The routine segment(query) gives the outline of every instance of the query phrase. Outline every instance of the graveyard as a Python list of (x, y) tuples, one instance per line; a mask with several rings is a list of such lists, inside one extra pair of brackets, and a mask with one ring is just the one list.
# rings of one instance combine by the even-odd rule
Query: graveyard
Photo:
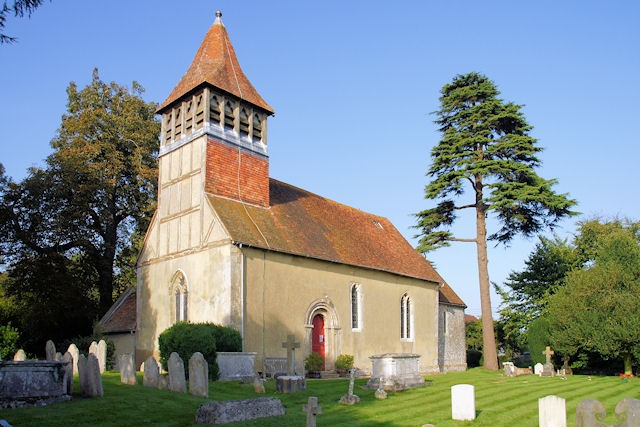
[[(271, 379), (265, 382), (266, 394), (256, 394), (252, 384), (243, 384), (239, 381), (209, 382), (208, 398), (142, 386), (142, 373), (138, 373), (138, 385), (121, 384), (119, 372), (107, 371), (102, 374), (104, 395), (98, 398), (83, 398), (79, 392), (78, 375), (74, 379), (74, 393), (71, 401), (46, 406), (0, 410), (0, 419), (5, 419), (13, 426), (27, 425), (32, 426), (120, 426), (143, 425), (166, 426), (195, 426), (195, 414), (201, 405), (211, 400), (225, 401), (263, 397), (273, 397), (280, 399), (285, 409), (285, 415), (229, 424), (235, 426), (304, 426), (308, 414), (302, 410), (310, 397), (316, 397), (321, 411), (317, 416), (317, 426), (419, 426), (430, 424), (441, 427), (466, 425), (481, 426), (538, 426), (538, 399), (550, 395), (566, 398), (567, 426), (576, 426), (576, 407), (583, 399), (598, 399), (608, 412), (604, 423), (613, 424), (619, 423), (614, 414), (615, 405), (624, 398), (640, 398), (640, 380), (633, 378), (626, 380), (616, 377), (573, 375), (565, 378), (530, 375), (511, 377), (481, 368), (475, 368), (470, 371), (425, 377), (428, 386), (398, 392), (388, 391), (386, 399), (376, 399), (374, 389), (366, 388), (367, 378), (356, 378), (353, 392), (361, 398), (356, 405), (344, 405), (339, 402), (349, 388), (349, 379), (307, 380), (307, 389), (298, 393), (286, 394), (276, 393), (275, 381)], [(459, 384), (474, 385), (476, 418), (472, 421), (452, 421), (451, 387)]]

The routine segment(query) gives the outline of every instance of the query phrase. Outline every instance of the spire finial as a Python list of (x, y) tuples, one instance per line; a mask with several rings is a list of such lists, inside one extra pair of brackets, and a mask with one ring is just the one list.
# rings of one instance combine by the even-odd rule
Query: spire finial
[(217, 18), (221, 18), (222, 16), (222, 12), (219, 10), (217, 10), (215, 14)]
[(214, 24), (221, 25), (223, 25), (221, 20), (222, 14), (223, 13), (219, 10), (217, 10), (215, 14), (216, 16), (216, 20), (215, 18)]

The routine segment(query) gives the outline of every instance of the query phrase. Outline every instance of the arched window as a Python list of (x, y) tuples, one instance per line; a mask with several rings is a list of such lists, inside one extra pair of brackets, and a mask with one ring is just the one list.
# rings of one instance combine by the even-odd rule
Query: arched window
[(234, 108), (230, 101), (225, 102), (224, 113), (224, 127), (228, 129), (234, 129), (235, 127), (235, 115)]
[(360, 285), (355, 283), (351, 287), (351, 326), (353, 330), (360, 330), (362, 321), (361, 316), (361, 298)]
[(220, 99), (215, 95), (211, 95), (210, 99), (209, 116), (210, 121), (220, 126), (221, 118), (221, 114)]
[(257, 113), (254, 113), (253, 116), (253, 123), (252, 121), (253, 132), (252, 134), (254, 143), (262, 140), (262, 120), (261, 116)]
[(173, 318), (174, 322), (183, 321), (188, 321), (188, 290), (185, 275), (179, 270), (174, 276), (171, 289), (171, 293), (173, 309)]
[(240, 135), (245, 137), (249, 135), (249, 114), (245, 108), (241, 108), (240, 111), (239, 121), (239, 125)]
[(412, 303), (408, 294), (404, 294), (401, 299), (401, 316), (400, 320), (401, 324), (401, 339), (413, 339), (413, 329), (412, 331), (413, 317)]

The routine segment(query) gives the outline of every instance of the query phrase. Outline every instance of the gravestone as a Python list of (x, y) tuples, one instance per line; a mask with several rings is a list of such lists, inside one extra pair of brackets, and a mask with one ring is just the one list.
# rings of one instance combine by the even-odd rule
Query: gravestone
[(168, 361), (169, 383), (169, 390), (176, 392), (186, 393), (186, 382), (185, 377), (184, 362), (176, 352), (172, 352), (170, 356)]
[(549, 346), (547, 346), (545, 350), (546, 351), (541, 352), (546, 356), (546, 361), (543, 367), (543, 370), (541, 376), (554, 376), (555, 372), (553, 365), (551, 362), (551, 357), (554, 353), (555, 352), (551, 350)]
[(143, 364), (144, 365), (143, 372), (143, 386), (158, 388), (159, 386), (159, 368), (157, 363), (154, 357), (150, 356)]
[(565, 399), (557, 396), (550, 395), (538, 399), (539, 413), (539, 427), (566, 427), (567, 424), (566, 419), (566, 406)]
[(254, 392), (255, 392), (259, 394), (265, 394), (264, 379), (261, 378), (257, 376), (255, 377), (254, 378), (253, 384)]
[(249, 420), (267, 417), (280, 416), (285, 414), (284, 407), (279, 399), (272, 397), (262, 397), (258, 398), (220, 402), (216, 401), (210, 401), (200, 406), (196, 414), (196, 423), (219, 424)]
[(100, 397), (104, 395), (102, 381), (99, 369), (99, 364), (95, 355), (90, 353), (86, 359), (84, 355), (80, 355), (78, 363), (79, 375), (79, 379), (83, 396), (90, 397)]
[(158, 380), (158, 389), (163, 390), (168, 390), (169, 388), (169, 375), (167, 374), (160, 374)]
[(317, 397), (308, 397), (308, 403), (302, 406), (302, 410), (307, 413), (306, 422), (306, 427), (316, 427), (316, 416), (322, 413), (322, 408), (318, 406), (318, 401)]
[(120, 356), (119, 366), (120, 370), (120, 379), (122, 384), (135, 385), (137, 384), (135, 365), (133, 354), (127, 353)]
[(93, 341), (92, 341), (89, 348), (88, 353), (90, 354), (94, 354), (97, 358), (98, 346), (97, 342)]
[(296, 375), (296, 363), (295, 352), (296, 348), (300, 348), (300, 343), (295, 341), (295, 335), (288, 335), (287, 341), (282, 343), (283, 348), (287, 349), (288, 375), (292, 376)]
[(73, 363), (74, 365), (73, 356), (67, 351), (62, 357), (62, 361), (65, 362), (64, 368), (67, 392), (67, 394), (72, 395), (73, 389), (73, 381), (74, 377), (73, 370)]
[(306, 390), (306, 380), (304, 377), (295, 375), (296, 376), (290, 376), (286, 375), (284, 376), (279, 376), (276, 380), (276, 392), (281, 393), (293, 393), (301, 391)]
[(105, 372), (106, 368), (107, 348), (106, 342), (104, 340), (100, 340), (97, 345), (97, 352), (96, 356), (99, 364), (100, 372), (101, 373)]
[(79, 350), (75, 344), (71, 343), (68, 348), (66, 352), (70, 353), (73, 359), (73, 373), (74, 375), (78, 374), (78, 368), (77, 366), (79, 358)]
[(541, 376), (543, 371), (543, 366), (540, 362), (536, 363), (534, 367), (534, 371), (535, 375)]
[(475, 394), (473, 385), (463, 384), (459, 384), (451, 387), (452, 417), (453, 420), (460, 420), (464, 421), (469, 420), (474, 420), (476, 416), (475, 409)]
[(209, 386), (208, 377), (208, 364), (204, 357), (200, 352), (195, 352), (189, 360), (189, 393), (196, 396), (208, 397)]
[(26, 354), (23, 349), (19, 349), (15, 354), (13, 358), (13, 361), (26, 361)]
[(619, 424), (609, 425), (602, 422), (606, 416), (606, 411), (604, 406), (596, 399), (588, 399), (580, 401), (576, 409), (576, 427), (640, 427), (640, 400), (629, 398), (625, 398), (616, 404), (615, 412), (616, 418), (621, 421)]
[(376, 399), (385, 399), (387, 398), (387, 394), (385, 390), (384, 389), (384, 378), (380, 378), (379, 385), (374, 394), (374, 395)]
[(87, 385), (88, 375), (86, 366), (87, 360), (85, 355), (81, 354), (77, 363), (79, 379), (80, 389), (81, 392), (84, 393), (84, 390), (88, 389), (88, 383)]
[(48, 340), (45, 346), (46, 360), (55, 360), (56, 352), (56, 348), (54, 343), (50, 340)]
[(360, 397), (354, 394), (353, 393), (354, 384), (356, 369), (352, 368), (350, 371), (350, 379), (349, 383), (348, 394), (342, 396), (339, 402), (342, 404), (350, 405), (354, 405), (360, 401)]
[(510, 377), (516, 376), (515, 375), (515, 367), (513, 362), (505, 362), (503, 363), (504, 375)]

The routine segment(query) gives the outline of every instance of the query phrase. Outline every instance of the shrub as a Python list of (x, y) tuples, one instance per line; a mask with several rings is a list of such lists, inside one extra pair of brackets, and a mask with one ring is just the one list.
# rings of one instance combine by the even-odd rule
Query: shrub
[(481, 364), (482, 352), (477, 350), (472, 349), (468, 349), (466, 355), (467, 364), (467, 368), (471, 368), (480, 366)]
[(18, 349), (18, 344), (20, 337), (19, 331), (9, 323), (6, 325), (0, 325), (0, 360), (11, 360)]
[(335, 366), (337, 370), (341, 370), (346, 371), (352, 369), (354, 364), (354, 355), (342, 354), (337, 357), (337, 358), (335, 362)]
[(304, 363), (306, 371), (321, 371), (323, 367), (324, 361), (322, 356), (315, 352), (310, 353), (305, 359), (305, 363)]
[(188, 377), (188, 361), (195, 352), (201, 352), (208, 364), (210, 380), (217, 380), (219, 376), (219, 370), (216, 360), (216, 351), (242, 351), (242, 339), (239, 332), (231, 328), (209, 323), (192, 324), (187, 322), (178, 322), (160, 334), (159, 339), (160, 361), (164, 369), (168, 369), (167, 363), (171, 353), (176, 351), (185, 363), (185, 373)]

